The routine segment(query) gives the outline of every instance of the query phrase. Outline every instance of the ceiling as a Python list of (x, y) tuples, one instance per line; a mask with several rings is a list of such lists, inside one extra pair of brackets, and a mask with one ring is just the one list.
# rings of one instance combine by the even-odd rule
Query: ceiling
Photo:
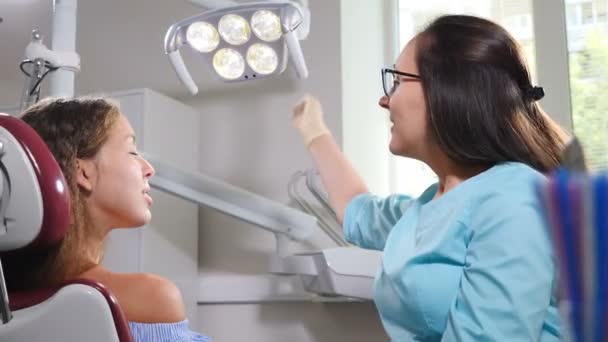
[(18, 68), (19, 62), (23, 57), (25, 48), (31, 38), (31, 33), (34, 28), (39, 28), (45, 37), (44, 42), (51, 43), (50, 30), (51, 24), (52, 4), (52, 0), (2, 0), (2, 5), (0, 5), (0, 16), (3, 20), (0, 23), (0, 40), (3, 44), (0, 61), (0, 81), (15, 80), (22, 80), (22, 75)]

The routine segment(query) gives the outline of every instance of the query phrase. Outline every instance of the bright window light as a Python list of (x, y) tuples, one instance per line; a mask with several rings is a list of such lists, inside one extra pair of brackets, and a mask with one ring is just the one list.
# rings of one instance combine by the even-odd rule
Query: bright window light
[(244, 72), (245, 67), (245, 63), (242, 55), (237, 51), (233, 49), (229, 48), (222, 48), (216, 52), (213, 58), (213, 67), (216, 72), (223, 78), (229, 80), (233, 80), (239, 78)]
[(249, 41), (251, 34), (251, 29), (246, 19), (239, 15), (233, 14), (227, 14), (222, 17), (219, 22), (218, 26), (219, 32), (223, 39), (227, 42), (233, 45), (242, 45)]
[(275, 41), (280, 38), (282, 33), (281, 28), (281, 23), (280, 19), (274, 12), (266, 10), (257, 10), (253, 15), (251, 20), (251, 24), (253, 31), (258, 38), (264, 41), (269, 42)]
[(276, 51), (272, 48), (265, 44), (258, 43), (251, 45), (247, 52), (247, 56), (246, 56), (248, 65), (258, 74), (267, 75), (273, 73), (277, 69), (278, 65), (278, 57)]
[(186, 35), (187, 42), (195, 49), (201, 52), (205, 53), (213, 51), (220, 44), (219, 35), (217, 31), (214, 26), (206, 22), (198, 21), (200, 22), (195, 22), (190, 25), (187, 30)]

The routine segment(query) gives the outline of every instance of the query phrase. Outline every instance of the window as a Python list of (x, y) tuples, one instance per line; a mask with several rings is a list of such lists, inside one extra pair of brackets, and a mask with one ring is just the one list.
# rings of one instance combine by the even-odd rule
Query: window
[(599, 1), (596, 5), (596, 23), (601, 24), (606, 24), (606, 23), (608, 16), (608, 1), (604, 0), (605, 1)]
[(585, 24), (592, 24), (593, 22), (593, 4), (590, 2), (586, 3), (582, 3), (582, 23)]
[(606, 20), (606, 0), (596, 0), (583, 4), (583, 23), (594, 7), (597, 15), (596, 24), (580, 27), (567, 20), (567, 39), (570, 65), (569, 69), (574, 132), (582, 142), (588, 163), (591, 169), (595, 171), (608, 169), (608, 100), (604, 90), (608, 88), (608, 24)]
[(580, 6), (575, 4), (568, 4), (566, 8), (566, 15), (567, 21), (571, 26), (580, 25), (580, 21), (579, 12)]
[[(487, 18), (500, 24), (508, 30), (519, 42), (526, 54), (527, 59), (530, 64), (533, 78), (535, 80), (533, 19), (532, 15), (531, 0), (429, 0), (421, 1), (399, 0), (400, 30), (400, 46), (402, 47), (419, 31), (428, 23), (436, 17), (443, 14), (469, 14)], [(428, 186), (436, 181), (436, 176), (424, 163), (411, 159), (399, 157), (394, 157), (393, 165), (392, 190), (414, 196), (418, 196)]]

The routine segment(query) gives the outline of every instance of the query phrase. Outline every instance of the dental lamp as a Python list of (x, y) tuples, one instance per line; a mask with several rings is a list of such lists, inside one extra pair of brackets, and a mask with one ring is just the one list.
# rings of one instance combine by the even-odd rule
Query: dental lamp
[[(308, 76), (308, 71), (299, 41), (307, 37), (310, 23), (310, 13), (307, 7), (288, 0), (253, 2), (240, 4), (231, 1), (223, 2), (214, 2), (210, 10), (178, 22), (169, 27), (165, 36), (165, 51), (178, 77), (193, 95), (198, 93), (198, 89), (184, 63), (179, 50), (186, 45), (194, 50), (211, 70), (216, 79), (226, 82), (235, 82), (259, 79), (282, 73), (286, 69), (288, 53), (299, 77), (303, 79)], [(209, 6), (208, 1), (191, 1)]]

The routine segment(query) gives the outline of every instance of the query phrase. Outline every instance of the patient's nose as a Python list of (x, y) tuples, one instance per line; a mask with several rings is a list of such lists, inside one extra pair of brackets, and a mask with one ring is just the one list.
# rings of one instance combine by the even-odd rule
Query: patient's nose
[(150, 178), (155, 174), (155, 170), (154, 168), (146, 159), (142, 158), (143, 166), (143, 173), (145, 178)]

